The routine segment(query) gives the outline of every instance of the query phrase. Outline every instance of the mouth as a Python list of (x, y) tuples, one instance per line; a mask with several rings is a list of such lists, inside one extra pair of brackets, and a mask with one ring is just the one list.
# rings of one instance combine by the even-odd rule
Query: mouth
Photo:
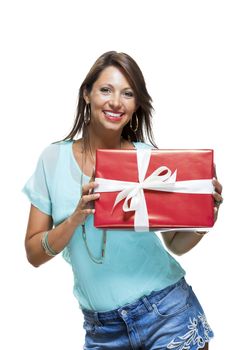
[(125, 114), (122, 112), (115, 112), (104, 110), (103, 112), (105, 116), (108, 120), (115, 121), (119, 121), (123, 118), (121, 117)]

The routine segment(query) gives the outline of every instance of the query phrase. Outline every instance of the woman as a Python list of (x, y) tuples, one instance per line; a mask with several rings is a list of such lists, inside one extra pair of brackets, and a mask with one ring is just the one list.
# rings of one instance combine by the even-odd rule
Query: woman
[[(153, 139), (151, 121), (152, 110), (151, 99), (147, 91), (143, 76), (135, 61), (127, 54), (110, 51), (99, 57), (89, 72), (80, 88), (77, 114), (73, 128), (67, 137), (62, 141), (49, 145), (41, 154), (34, 174), (26, 184), (24, 190), (32, 203), (30, 211), (25, 243), (28, 260), (34, 266), (40, 266), (62, 251), (64, 257), (72, 266), (74, 277), (74, 292), (84, 315), (84, 326), (86, 333), (84, 349), (160, 349), (208, 349), (208, 343), (213, 334), (206, 320), (203, 310), (191, 288), (184, 279), (185, 272), (179, 264), (164, 248), (156, 234), (149, 232), (136, 233), (132, 231), (103, 231), (93, 226), (93, 204), (101, 195), (93, 191), (96, 186), (93, 176), (95, 165), (95, 152), (97, 148), (124, 149), (147, 148), (152, 146), (144, 143), (146, 137), (155, 148), (156, 146)], [(203, 237), (205, 232), (177, 232), (162, 232), (164, 241), (169, 250), (178, 255), (184, 254), (195, 246)], [(220, 183), (214, 178), (215, 219), (222, 199)], [(82, 133), (82, 138), (76, 139), (78, 133)]]

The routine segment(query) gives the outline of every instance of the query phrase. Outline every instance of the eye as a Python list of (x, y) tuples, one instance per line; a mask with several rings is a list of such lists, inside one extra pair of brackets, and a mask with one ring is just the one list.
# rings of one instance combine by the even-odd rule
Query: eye
[(128, 90), (124, 92), (125, 97), (130, 98), (134, 97), (134, 95), (133, 91)]
[(108, 87), (104, 87), (100, 88), (100, 91), (104, 94), (106, 95), (111, 93), (111, 89)]

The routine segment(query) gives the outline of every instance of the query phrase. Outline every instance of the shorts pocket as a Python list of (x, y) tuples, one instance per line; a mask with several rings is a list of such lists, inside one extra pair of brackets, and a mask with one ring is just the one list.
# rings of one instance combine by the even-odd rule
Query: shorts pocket
[(171, 317), (183, 312), (191, 306), (189, 302), (190, 288), (186, 283), (174, 287), (164, 298), (163, 298), (158, 302), (152, 305), (157, 313), (162, 317)]

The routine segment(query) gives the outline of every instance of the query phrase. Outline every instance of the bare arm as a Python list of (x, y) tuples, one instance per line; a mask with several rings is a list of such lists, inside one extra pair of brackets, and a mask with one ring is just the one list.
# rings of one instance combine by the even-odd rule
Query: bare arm
[(54, 251), (59, 253), (65, 248), (72, 236), (76, 228), (84, 222), (87, 216), (94, 212), (94, 209), (90, 208), (91, 202), (99, 198), (99, 193), (91, 194), (88, 193), (96, 186), (94, 182), (90, 182), (89, 184), (83, 186), (83, 194), (73, 214), (55, 228), (53, 228), (53, 224), (52, 217), (42, 212), (34, 206), (32, 204), (31, 207), (25, 240), (25, 247), (28, 260), (33, 266), (37, 267), (46, 262), (52, 258), (45, 253), (41, 243), (42, 236), (45, 231), (49, 231), (48, 240), (49, 244)]
[(62, 251), (69, 241), (75, 229), (79, 225), (74, 223), (76, 222), (70, 218), (69, 218), (63, 222), (55, 228), (52, 228), (53, 224), (51, 216), (48, 216), (32, 205), (31, 206), (29, 216), (28, 225), (25, 240), (25, 247), (27, 255), (28, 260), (33, 266), (37, 267), (51, 259), (52, 257), (47, 255), (42, 247), (41, 242), (42, 236), (45, 231), (49, 231), (49, 243), (52, 248), (57, 252)]
[(197, 234), (196, 231), (165, 231), (167, 232), (162, 232), (162, 236), (165, 244), (169, 250), (173, 253), (177, 255), (181, 255), (189, 251), (196, 246), (199, 241), (201, 240), (204, 235)]

